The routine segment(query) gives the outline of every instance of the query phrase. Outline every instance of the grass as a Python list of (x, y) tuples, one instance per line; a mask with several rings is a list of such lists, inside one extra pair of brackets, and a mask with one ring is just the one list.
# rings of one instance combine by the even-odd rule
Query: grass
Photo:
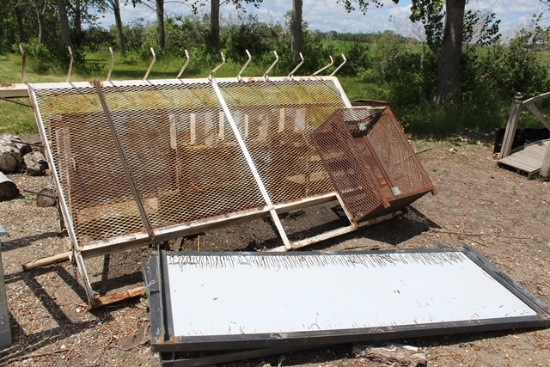
[[(2, 112), (2, 120), (0, 124), (0, 133), (12, 133), (16, 134), (29, 133), (36, 133), (37, 129), (32, 109), (18, 104), (0, 100), (0, 108)], [(125, 57), (115, 57), (111, 78), (113, 80), (138, 80), (143, 79), (151, 60), (143, 60), (138, 54), (130, 54)], [(74, 68), (71, 73), (71, 81), (91, 81), (95, 79), (106, 80), (111, 59), (109, 52), (102, 51), (87, 56), (87, 62), (86, 69)], [(372, 83), (367, 83), (357, 78), (344, 76), (340, 80), (350, 100), (365, 98), (378, 99), (375, 97), (383, 94), (383, 88)], [(52, 68), (45, 70), (31, 60), (27, 60), (26, 83), (61, 82), (66, 81), (67, 71), (60, 68)], [(0, 56), (0, 83), (22, 83), (21, 58), (13, 53), (5, 56)], [(185, 61), (184, 57), (180, 58), (160, 58), (154, 64), (149, 75), (149, 79), (171, 79), (176, 77)], [(191, 54), (189, 65), (183, 73), (181, 78), (206, 78), (216, 66), (220, 64), (223, 60), (213, 60), (202, 65), (194, 60)], [(228, 62), (215, 72), (215, 77), (234, 77), (238, 75), (243, 65)], [(243, 78), (254, 76), (262, 76), (269, 66), (257, 63), (253, 60), (243, 73)], [(286, 71), (275, 69), (270, 74), (276, 76), (285, 75)], [(28, 98), (14, 99), (14, 101), (25, 104), (30, 105)]]
[[(497, 127), (505, 127), (510, 108), (510, 101), (503, 101), (498, 111), (481, 111), (477, 113), (461, 109), (454, 111), (449, 111), (444, 108), (432, 105), (393, 106), (394, 112), (407, 133), (417, 136), (427, 136), (444, 137), (467, 128), (480, 128), (485, 131), (492, 131)], [(0, 133), (35, 133), (37, 129), (32, 109), (13, 103), (0, 101), (2, 116), (0, 123)], [(351, 76), (339, 75), (339, 81), (350, 100), (363, 99), (388, 100), (390, 94), (387, 85), (373, 82), (367, 75)], [(144, 60), (142, 56), (136, 52), (122, 57), (116, 55), (111, 80), (139, 80), (143, 78), (150, 62), (150, 58)], [(105, 80), (111, 59), (108, 51), (105, 50), (87, 55), (86, 69), (75, 67), (71, 74), (71, 81)], [(58, 82), (65, 81), (67, 71), (63, 68), (50, 68), (46, 70), (32, 60), (27, 60), (27, 83)], [(185, 61), (184, 57), (178, 58), (160, 56), (150, 72), (149, 79), (170, 79), (175, 78)], [(0, 55), (0, 83), (21, 83), (21, 57), (15, 54)], [(191, 53), (189, 65), (181, 78), (206, 78), (221, 61), (214, 59), (200, 63)], [(253, 60), (243, 74), (243, 78), (263, 75), (269, 65)], [(215, 73), (216, 77), (235, 77), (243, 66), (228, 62)], [(533, 115), (524, 109), (521, 114), (520, 121), (521, 127), (543, 127)], [(550, 111), (550, 100), (540, 106), (543, 113)], [(287, 70), (278, 70), (277, 65), (271, 75), (286, 75)], [(30, 104), (27, 98), (16, 100), (25, 104)], [(335, 47), (340, 49), (346, 45), (340, 44)]]

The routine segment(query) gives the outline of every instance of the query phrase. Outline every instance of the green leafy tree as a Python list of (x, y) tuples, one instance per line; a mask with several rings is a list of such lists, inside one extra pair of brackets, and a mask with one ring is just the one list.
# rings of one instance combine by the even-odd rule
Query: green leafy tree
[[(435, 98), (436, 102), (441, 102), (449, 95), (456, 91), (460, 84), (460, 78), (462, 54), (461, 48), (462, 48), (464, 29), (466, 0), (444, 0), (412, 0), (412, 9), (411, 20), (416, 21), (422, 20), (427, 25), (432, 28), (430, 34), (434, 37), (441, 33), (441, 50), (439, 56), (437, 79), (437, 88)], [(369, 5), (382, 6), (380, 0), (337, 0), (337, 2), (342, 3), (348, 12), (356, 10), (356, 7), (365, 14)], [(438, 25), (442, 19), (440, 9), (445, 5), (445, 19), (443, 29), (438, 29)], [(400, 0), (393, 0), (395, 4)], [(430, 39), (428, 42), (435, 41)]]

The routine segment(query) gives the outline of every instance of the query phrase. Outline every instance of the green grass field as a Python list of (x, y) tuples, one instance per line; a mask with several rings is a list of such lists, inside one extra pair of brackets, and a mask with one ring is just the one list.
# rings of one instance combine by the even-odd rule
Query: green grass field
[[(32, 108), (2, 100), (0, 104), (2, 113), (2, 119), (0, 123), (0, 133), (35, 133), (37, 130)], [(110, 56), (108, 52), (98, 52), (87, 57), (87, 70), (81, 70), (75, 67), (71, 72), (70, 81), (80, 81), (105, 80), (107, 76), (110, 62)], [(138, 80), (143, 79), (151, 61), (143, 60), (130, 56), (123, 58), (115, 58), (111, 79), (116, 80)], [(365, 82), (353, 77), (341, 77), (340, 80), (350, 100), (364, 98), (376, 99), (378, 95), (383, 95), (382, 88), (374, 84)], [(22, 83), (22, 60), (18, 55), (10, 54), (8, 55), (0, 56), (0, 83)], [(31, 60), (27, 62), (26, 83), (65, 82), (67, 75), (67, 70), (51, 69), (44, 71)], [(149, 75), (149, 79), (168, 79), (175, 78), (185, 62), (185, 58), (179, 59), (172, 58), (155, 62)], [(181, 78), (206, 78), (217, 64), (201, 65), (193, 64), (193, 59), (191, 54), (191, 60)], [(217, 77), (236, 77), (243, 66), (228, 62), (215, 72)], [(243, 73), (243, 77), (264, 75), (267, 66), (257, 64), (253, 60)], [(30, 104), (28, 98), (20, 98), (13, 101), (28, 105)], [(218, 63), (222, 62), (221, 57)]]

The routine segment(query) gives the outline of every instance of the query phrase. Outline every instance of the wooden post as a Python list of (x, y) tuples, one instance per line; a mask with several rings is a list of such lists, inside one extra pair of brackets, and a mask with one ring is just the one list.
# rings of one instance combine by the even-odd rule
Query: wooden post
[(550, 178), (550, 143), (546, 150), (542, 163), (540, 171), (540, 176), (547, 179)]
[[(7, 298), (6, 294), (4, 276), (4, 272), (2, 260), (1, 251), (0, 252), (0, 349), (4, 348), (12, 343), (11, 329), (10, 326), (9, 312), (7, 304)], [(5, 229), (0, 225), (0, 237), (8, 235)], [(1, 242), (0, 245), (1, 248)]]
[(519, 118), (519, 114), (521, 109), (523, 97), (521, 93), (517, 92), (512, 100), (511, 111), (507, 123), (499, 158), (500, 159), (504, 158), (510, 155), (512, 148), (512, 146), (516, 131)]

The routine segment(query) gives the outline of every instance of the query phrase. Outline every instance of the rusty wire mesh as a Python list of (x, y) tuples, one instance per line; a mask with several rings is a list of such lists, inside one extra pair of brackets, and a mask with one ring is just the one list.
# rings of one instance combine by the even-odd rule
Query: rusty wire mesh
[(419, 197), (434, 189), (433, 185), (403, 133), (390, 108), (368, 108), (363, 107), (336, 110), (312, 135), (312, 139), (323, 160), (325, 166), (351, 218), (352, 222), (356, 223), (397, 210), (411, 203)]
[(223, 97), (227, 104), (243, 138), (273, 203), (281, 203), (292, 202), (309, 197), (335, 192), (334, 188), (316, 150), (312, 144), (309, 135), (329, 116), (337, 109), (345, 106), (342, 96), (332, 80), (309, 79), (303, 80), (277, 80), (238, 82), (223, 82), (219, 84)]
[(262, 206), (264, 202), (209, 83), (182, 84), (178, 83), (162, 85), (107, 86), (103, 90), (118, 139), (124, 153), (124, 160), (118, 155), (114, 139), (94, 87), (39, 89), (35, 91), (40, 113), (61, 186), (60, 194), (65, 197), (79, 246), (120, 236), (145, 233), (144, 225), (124, 171), (123, 163), (127, 165), (152, 228), (156, 229)]

